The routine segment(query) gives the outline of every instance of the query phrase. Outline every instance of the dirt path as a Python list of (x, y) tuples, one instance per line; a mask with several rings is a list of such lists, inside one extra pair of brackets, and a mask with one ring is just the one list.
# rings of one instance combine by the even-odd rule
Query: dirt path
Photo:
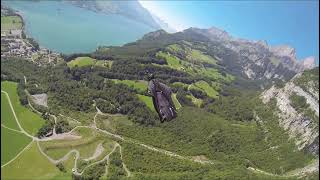
[(120, 151), (120, 155), (122, 160), (123, 167), (127, 174), (127, 177), (130, 177), (131, 175), (131, 173), (126, 166), (123, 160), (122, 149), (123, 148), (119, 145), (120, 150), (118, 151)]
[(88, 161), (95, 159), (101, 155), (105, 149), (104, 148), (102, 145), (102, 143), (98, 144), (98, 145), (94, 153), (91, 157), (90, 157), (83, 160)]
[(54, 159), (47, 155), (42, 149), (39, 143), (39, 141), (37, 141), (37, 145), (42, 155), (43, 154), (51, 163), (56, 164), (60, 162), (62, 162), (68, 159), (71, 154), (74, 153), (76, 154), (76, 160), (80, 154), (79, 151), (74, 149), (69, 151), (68, 153), (61, 158), (57, 160)]
[(1, 92), (6, 94), (7, 99), (9, 103), (10, 108), (18, 125), (18, 126), (22, 133), (23, 133), (27, 136), (33, 138), (31, 139), (36, 140), (39, 139), (35, 137), (26, 132), (22, 127), (18, 119), (13, 107), (9, 96), (7, 92), (2, 90), (1, 91)]
[(87, 166), (83, 169), (81, 173), (78, 172), (76, 167), (73, 169), (75, 169), (74, 174), (77, 175), (82, 175), (85, 170), (90, 167), (94, 165), (102, 162), (106, 160), (108, 160), (109, 163), (109, 156), (115, 151), (118, 146), (120, 146), (117, 142), (114, 147), (110, 153), (105, 156), (102, 160), (98, 161), (95, 162)]
[(280, 177), (284, 177), (288, 178), (293, 177), (299, 177), (299, 178), (303, 177), (308, 174), (319, 171), (319, 159), (316, 160), (308, 165), (302, 168), (296, 169), (290, 172), (285, 173), (287, 174), (280, 175), (267, 172), (256, 168), (250, 167), (246, 168), (249, 170), (254, 171), (254, 172), (263, 174), (271, 176)]
[(5, 128), (9, 130), (14, 131), (20, 133), (24, 133), (20, 130), (21, 131), (14, 129), (10, 128), (2, 124), (1, 123), (1, 127)]
[(66, 116), (62, 114), (60, 114), (58, 115), (66, 118), (69, 120), (70, 118), (70, 120), (75, 122), (79, 124), (80, 124), (82, 123), (77, 120), (70, 117)]
[(23, 149), (12, 159), (0, 167), (2, 168), (6, 166), (12, 162), (20, 156), (25, 150), (29, 149), (29, 148), (32, 144), (34, 141), (33, 139), (27, 146)]

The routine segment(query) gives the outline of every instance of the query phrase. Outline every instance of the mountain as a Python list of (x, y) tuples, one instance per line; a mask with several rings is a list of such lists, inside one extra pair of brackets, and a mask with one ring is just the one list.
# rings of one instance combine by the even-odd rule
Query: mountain
[(239, 58), (234, 60), (239, 62), (242, 68), (242, 72), (250, 79), (286, 79), (288, 74), (292, 75), (292, 74), (300, 72), (306, 69), (310, 69), (315, 67), (315, 59), (313, 56), (299, 62), (296, 57), (295, 49), (286, 45), (280, 46), (270, 46), (264, 41), (254, 41), (235, 38), (230, 35), (225, 31), (219, 29), (215, 27), (211, 27), (213, 28), (205, 29), (192, 28), (185, 30), (191, 32), (200, 34), (206, 37), (212, 41), (222, 44), (223, 46), (236, 52), (239, 56)]
[(279, 118), (279, 122), (280, 126), (284, 128), (289, 134), (290, 138), (294, 139), (296, 146), (300, 149), (304, 149), (314, 154), (319, 155), (319, 67), (311, 70), (305, 71), (294, 76), (291, 80), (287, 82), (281, 87), (273, 86), (269, 89), (265, 91), (260, 95), (264, 103), (269, 103), (273, 100), (276, 105), (278, 109), (277, 113)]
[[(210, 55), (211, 54), (222, 61), (218, 62), (229, 71), (237, 76), (240, 76), (245, 78), (262, 82), (264, 81), (276, 81), (280, 80), (282, 81), (291, 79), (295, 74), (311, 68), (315, 67), (315, 57), (310, 57), (298, 62), (296, 57), (294, 48), (287, 46), (269, 46), (266, 41), (256, 41), (234, 38), (225, 31), (224, 31), (214, 27), (208, 29), (190, 28), (180, 32), (169, 34), (161, 32), (159, 36), (159, 31), (153, 32), (146, 35), (135, 43), (141, 44), (149, 44), (150, 46), (156, 46), (155, 44), (162, 45), (184, 41), (191, 41), (200, 44), (205, 47), (204, 52)], [(155, 43), (152, 45), (149, 42)]]
[(161, 27), (153, 18), (149, 11), (142, 7), (140, 3), (136, 0), (124, 1), (113, 0), (107, 1), (95, 0), (91, 1), (81, 0), (73, 0), (71, 1), (67, 1), (65, 2), (70, 3), (78, 7), (85, 8), (92, 11), (108, 14), (117, 14), (133, 20), (137, 22), (142, 23), (151, 27), (155, 29), (161, 29)]

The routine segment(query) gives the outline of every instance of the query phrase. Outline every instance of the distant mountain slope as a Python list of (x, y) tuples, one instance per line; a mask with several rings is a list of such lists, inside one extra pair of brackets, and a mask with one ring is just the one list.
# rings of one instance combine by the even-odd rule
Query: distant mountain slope
[(186, 31), (203, 35), (213, 42), (220, 43), (225, 47), (232, 50), (238, 54), (239, 59), (237, 59), (241, 65), (243, 73), (250, 79), (264, 79), (262, 78), (270, 79), (272, 78), (285, 79), (285, 73), (293, 74), (289, 72), (295, 73), (300, 72), (306, 69), (310, 69), (315, 67), (315, 57), (309, 57), (303, 60), (298, 61), (296, 57), (295, 49), (286, 45), (276, 46), (277, 47), (270, 46), (264, 41), (254, 41), (242, 39), (235, 38), (229, 35), (227, 32), (214, 27), (207, 29), (191, 28), (184, 31)]
[(295, 55), (295, 50), (288, 46), (271, 47), (264, 41), (254, 41), (234, 38), (224, 31), (213, 27), (209, 29), (190, 28), (180, 32), (169, 34), (162, 30), (157, 31), (146, 34), (143, 38), (135, 42), (126, 45), (118, 49), (127, 50), (134, 47), (138, 48), (147, 49), (161, 48), (171, 44), (178, 43), (189, 42), (190, 45), (219, 60), (218, 64), (234, 75), (248, 79), (258, 81), (262, 84), (280, 80), (282, 81), (291, 79), (295, 74), (311, 68), (315, 67), (315, 57), (309, 57), (304, 60), (298, 61)]
[(65, 1), (79, 7), (88, 9), (93, 11), (100, 12), (108, 14), (116, 14), (124, 16), (128, 18), (147, 25), (155, 29), (161, 29), (160, 25), (157, 24), (153, 18), (149, 11), (142, 7), (140, 3), (136, 0), (124, 1), (118, 0), (120, 1), (114, 0), (103, 1), (95, 0), (90, 1), (82, 0), (75, 0), (71, 1)]

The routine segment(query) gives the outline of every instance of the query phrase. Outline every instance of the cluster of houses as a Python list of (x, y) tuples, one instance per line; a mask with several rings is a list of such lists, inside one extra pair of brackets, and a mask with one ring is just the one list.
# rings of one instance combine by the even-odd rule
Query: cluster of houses
[[(49, 50), (44, 48), (38, 49), (34, 47), (31, 43), (29, 43), (27, 39), (23, 38), (22, 33), (23, 35), (23, 30), (19, 29), (13, 29), (11, 30), (1, 30), (1, 47), (1, 58), (12, 57), (20, 57), (36, 62), (39, 60), (44, 60), (48, 62), (49, 63), (58, 60), (60, 56), (60, 54), (52, 52)], [(42, 61), (41, 63), (46, 63)]]
[(27, 59), (31, 59), (32, 58), (32, 54), (36, 51), (31, 44), (27, 43), (25, 39), (22, 38), (22, 30), (16, 29), (14, 30), (7, 30), (5, 31), (1, 30), (1, 45), (5, 47), (5, 50), (1, 50), (1, 58), (12, 56), (19, 57), (23, 57)]

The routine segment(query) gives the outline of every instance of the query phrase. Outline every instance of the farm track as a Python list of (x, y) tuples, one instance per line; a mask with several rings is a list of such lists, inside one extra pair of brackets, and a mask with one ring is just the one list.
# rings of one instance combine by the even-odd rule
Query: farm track
[[(75, 129), (80, 128), (91, 128), (115, 138), (124, 142), (138, 145), (155, 152), (158, 152), (175, 158), (188, 160), (199, 163), (204, 164), (214, 164), (214, 162), (207, 160), (197, 160), (190, 157), (182, 156), (172, 152), (162, 149), (157, 148), (152, 146), (128, 139), (116, 134), (101, 129), (96, 126), (95, 118), (98, 114), (103, 115), (109, 115), (103, 113), (97, 108), (97, 112), (94, 117), (93, 121), (93, 126), (77, 126), (67, 133), (62, 134), (71, 134)], [(80, 174), (77, 170), (77, 161), (80, 155), (78, 151), (74, 149), (70, 151), (62, 158), (58, 160), (55, 160), (48, 156), (41, 148), (38, 141), (43, 141), (43, 139), (40, 139), (29, 134), (22, 128), (16, 115), (9, 96), (6, 91), (1, 90), (1, 92), (5, 93), (9, 103), (11, 109), (14, 115), (16, 121), (22, 133), (29, 137), (33, 139), (30, 144), (25, 147), (21, 152), (19, 152), (17, 156), (1, 167), (2, 168), (14, 161), (22, 152), (28, 148), (33, 141), (37, 142), (40, 151), (51, 163), (55, 164), (63, 160), (67, 160), (71, 153), (75, 153), (76, 155), (74, 167), (74, 174), (81, 175), (85, 169), (94, 164), (101, 162), (109, 158), (109, 156), (116, 148), (118, 145), (120, 148), (121, 159), (122, 157), (122, 152), (120, 144), (117, 143), (113, 151), (106, 156), (106, 157), (99, 161), (93, 163), (85, 167)], [(279, 175), (266, 172), (262, 170), (253, 168), (252, 167), (246, 168), (249, 170), (271, 176), (284, 177), (299, 177), (303, 176), (307, 171), (309, 173), (317, 171), (319, 163), (319, 160), (316, 161), (318, 162), (310, 164), (303, 168), (299, 169), (294, 173), (285, 175)], [(126, 172), (128, 177), (132, 175), (124, 163), (123, 162), (123, 166)], [(52, 138), (48, 140), (53, 140)], [(310, 172), (310, 168), (312, 169)]]

